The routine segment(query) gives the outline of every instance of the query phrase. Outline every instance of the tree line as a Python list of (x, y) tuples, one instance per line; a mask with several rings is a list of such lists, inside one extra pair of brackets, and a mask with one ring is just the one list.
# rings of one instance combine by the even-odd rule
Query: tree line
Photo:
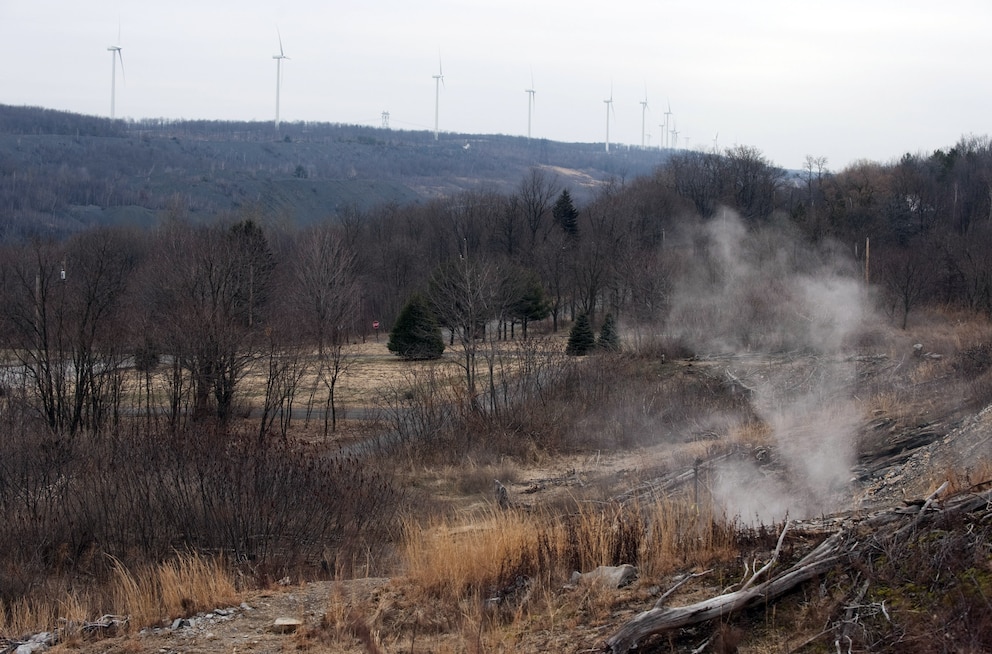
[[(143, 373), (145, 412), (161, 405), (171, 425), (211, 418), (226, 423), (240, 410), (239, 386), (249, 370), (265, 369), (259, 434), (287, 429), (299, 394), (313, 398), (299, 380), (314, 371), (333, 422), (335, 386), (343, 373), (342, 347), (370, 335), (373, 320), (388, 330), (411, 299), (420, 293), (457, 352), (471, 397), (476, 396), (480, 330), (495, 329), (494, 338), (526, 338), (530, 323), (545, 319), (552, 332), (584, 315), (596, 329), (608, 314), (621, 324), (664, 325), (670, 291), (696, 255), (693, 227), (725, 207), (736, 211), (748, 226), (794, 230), (810, 243), (835, 242), (863, 267), (866, 279), (878, 287), (894, 320), (905, 326), (913, 308), (929, 301), (992, 314), (992, 146), (987, 138), (967, 138), (947, 151), (907, 156), (890, 165), (861, 162), (835, 174), (822, 158), (809, 157), (800, 175), (788, 175), (752, 148), (738, 145), (721, 153), (681, 152), (649, 176), (603, 183), (590, 202), (576, 204), (567, 185), (551, 171), (533, 167), (510, 193), (482, 188), (419, 204), (346, 211), (318, 225), (295, 229), (255, 206), (217, 215), (211, 222), (194, 221), (178, 206), (157, 228), (93, 227), (63, 240), (33, 240), (7, 244), (0, 253), (3, 301), (0, 322), (9, 360), (4, 386), (25, 388), (39, 418), (60, 434), (97, 429), (121, 419), (129, 369)], [(153, 373), (166, 381), (167, 398), (153, 397)]]

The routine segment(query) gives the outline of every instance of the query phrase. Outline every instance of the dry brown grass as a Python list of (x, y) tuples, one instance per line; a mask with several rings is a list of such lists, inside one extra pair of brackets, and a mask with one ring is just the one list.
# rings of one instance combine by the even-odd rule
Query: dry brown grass
[(42, 598), (26, 597), (9, 604), (0, 603), (0, 635), (24, 635), (59, 629), (61, 641), (72, 640), (83, 624), (109, 614), (127, 617), (130, 629), (134, 630), (176, 617), (188, 617), (198, 612), (237, 602), (239, 596), (233, 578), (222, 561), (192, 553), (177, 556), (174, 560), (134, 571), (130, 570), (119, 561), (113, 560), (112, 578), (106, 587), (93, 586), (83, 593), (69, 590)]
[(182, 554), (173, 560), (135, 573), (119, 562), (115, 562), (114, 573), (113, 603), (117, 613), (130, 616), (130, 624), (135, 627), (145, 626), (176, 617), (189, 617), (201, 611), (236, 602), (238, 594), (234, 580), (223, 561), (204, 557), (196, 553)]
[(703, 568), (735, 557), (735, 528), (707, 510), (682, 500), (662, 498), (648, 503), (624, 505), (613, 503), (579, 502), (575, 512), (557, 516), (544, 511), (527, 512), (489, 507), (480, 515), (435, 519), (427, 524), (407, 522), (401, 553), (407, 580), (428, 600), (453, 607), (470, 597), (505, 598), (519, 591), (524, 579), (530, 592), (539, 588), (548, 593), (567, 580), (574, 570), (586, 572), (602, 565), (634, 564), (640, 568), (642, 578), (659, 579), (677, 570)]
[(538, 519), (533, 515), (489, 507), (482, 515), (464, 519), (436, 518), (425, 524), (409, 521), (404, 527), (403, 552), (402, 557), (407, 577), (414, 586), (425, 595), (455, 604), (466, 595), (499, 590), (498, 586), (516, 571), (529, 575), (534, 573), (541, 545), (537, 536), (541, 529)]
[[(452, 517), (406, 520), (401, 555), (403, 577), (397, 577), (368, 604), (357, 604), (341, 591), (330, 594), (320, 625), (306, 633), (302, 647), (349, 646), (359, 640), (367, 652), (394, 651), (471, 652), (496, 651), (572, 651), (577, 631), (608, 621), (622, 603), (631, 601), (644, 606), (673, 572), (702, 569), (733, 561), (737, 554), (734, 527), (679, 499), (660, 499), (651, 503), (623, 505), (576, 500), (570, 512), (501, 510), (493, 506)], [(589, 571), (600, 565), (613, 565), (626, 562), (639, 566), (640, 580), (621, 593), (598, 584), (569, 584), (572, 570)]]

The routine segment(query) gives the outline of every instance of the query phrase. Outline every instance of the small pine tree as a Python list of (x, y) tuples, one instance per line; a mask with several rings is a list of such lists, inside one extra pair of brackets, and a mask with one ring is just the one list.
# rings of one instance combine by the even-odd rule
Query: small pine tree
[(512, 317), (520, 320), (523, 332), (523, 337), (527, 339), (527, 328), (530, 321), (542, 320), (550, 314), (550, 309), (548, 300), (539, 279), (536, 274), (529, 273), (518, 283), (520, 284), (516, 291), (519, 295), (509, 308)]
[(566, 355), (582, 356), (587, 354), (594, 349), (596, 342), (595, 334), (593, 330), (587, 314), (584, 313), (578, 316), (570, 332), (566, 349)]
[(608, 313), (605, 317), (597, 344), (597, 348), (608, 351), (619, 351), (620, 347), (620, 342), (619, 335), (617, 331), (616, 322), (612, 314)]
[(422, 295), (414, 294), (400, 313), (391, 329), (387, 348), (396, 355), (409, 360), (423, 360), (440, 358), (444, 350), (444, 345), (439, 324)]
[(578, 213), (573, 204), (567, 189), (565, 189), (560, 194), (552, 210), (552, 214), (555, 221), (569, 237), (573, 238), (578, 236)]

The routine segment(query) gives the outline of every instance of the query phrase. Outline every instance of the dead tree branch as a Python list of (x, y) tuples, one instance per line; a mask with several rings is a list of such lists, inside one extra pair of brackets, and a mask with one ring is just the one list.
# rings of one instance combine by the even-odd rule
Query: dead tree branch
[[(662, 607), (660, 599), (652, 608), (641, 613), (620, 627), (603, 645), (604, 650), (613, 654), (626, 654), (647, 637), (721, 618), (756, 605), (770, 603), (806, 582), (827, 572), (839, 564), (860, 556), (881, 543), (898, 544), (920, 527), (925, 527), (940, 516), (974, 514), (983, 518), (992, 517), (992, 491), (975, 494), (966, 493), (938, 500), (948, 487), (946, 483), (922, 501), (919, 508), (898, 507), (864, 516), (848, 516), (837, 530), (791, 567), (766, 581), (757, 584), (758, 579), (769, 571), (778, 558), (788, 527), (784, 528), (770, 561), (754, 573), (739, 590), (729, 592), (683, 607)], [(859, 602), (868, 586), (862, 586), (852, 603), (853, 611), (842, 624), (856, 621)], [(834, 645), (841, 647), (847, 644), (846, 632), (841, 631)], [(688, 578), (665, 594), (665, 599)], [(877, 609), (887, 615), (884, 604)]]
[(624, 625), (605, 642), (605, 649), (613, 654), (627, 653), (647, 636), (715, 619), (760, 603), (770, 601), (784, 594), (800, 584), (825, 572), (834, 566), (845, 555), (843, 534), (836, 534), (827, 539), (805, 557), (781, 574), (763, 583), (751, 585), (754, 579), (769, 568), (774, 559), (752, 576), (744, 588), (683, 607), (663, 608), (653, 608), (643, 612)]

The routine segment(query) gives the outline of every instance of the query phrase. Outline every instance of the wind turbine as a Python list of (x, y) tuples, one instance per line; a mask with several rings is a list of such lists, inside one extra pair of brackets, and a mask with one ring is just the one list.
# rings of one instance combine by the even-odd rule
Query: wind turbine
[(439, 91), (440, 87), (443, 83), (443, 71), (441, 63), (441, 58), (439, 53), (439, 69), (438, 74), (432, 76), (435, 81), (436, 88), (435, 101), (435, 115), (434, 136), (434, 140), (437, 141), (439, 137)]
[(616, 114), (613, 110), (613, 89), (611, 83), (611, 93), (609, 99), (603, 101), (607, 105), (606, 114), (606, 132), (605, 149), (606, 153), (609, 153), (610, 140), (609, 139), (610, 117), (611, 113)]
[(640, 102), (642, 109), (642, 135), (641, 144), (642, 150), (645, 146), (645, 142), (646, 112), (648, 108), (647, 91), (645, 86), (645, 96), (644, 100)]
[(528, 141), (531, 137), (531, 125), (532, 111), (534, 106), (536, 90), (534, 88), (533, 74), (531, 71), (531, 88), (525, 89), (525, 91), (528, 95), (528, 114), (527, 135)]
[(670, 103), (670, 100), (667, 104), (667, 110), (668, 111), (664, 112), (665, 118), (665, 133), (664, 137), (666, 148), (670, 141), (669, 136), (671, 129), (669, 126), (669, 118), (672, 114)]
[(107, 50), (112, 53), (112, 73), (111, 100), (110, 119), (115, 119), (116, 82), (116, 70), (119, 59), (123, 79), (124, 73), (124, 69), (120, 43), (120, 25), (117, 41), (118, 45), (108, 46)]
[(719, 148), (718, 143), (719, 132), (716, 132), (715, 137), (714, 135), (713, 143), (714, 153), (718, 153), (719, 152)]
[(280, 96), (281, 74), (281, 61), (290, 58), (284, 54), (283, 45), (281, 41), (281, 34), (277, 27), (277, 34), (279, 42), (280, 52), (278, 55), (273, 55), (273, 59), (275, 59), (277, 63), (276, 98), (275, 128), (278, 129), (280, 122)]

